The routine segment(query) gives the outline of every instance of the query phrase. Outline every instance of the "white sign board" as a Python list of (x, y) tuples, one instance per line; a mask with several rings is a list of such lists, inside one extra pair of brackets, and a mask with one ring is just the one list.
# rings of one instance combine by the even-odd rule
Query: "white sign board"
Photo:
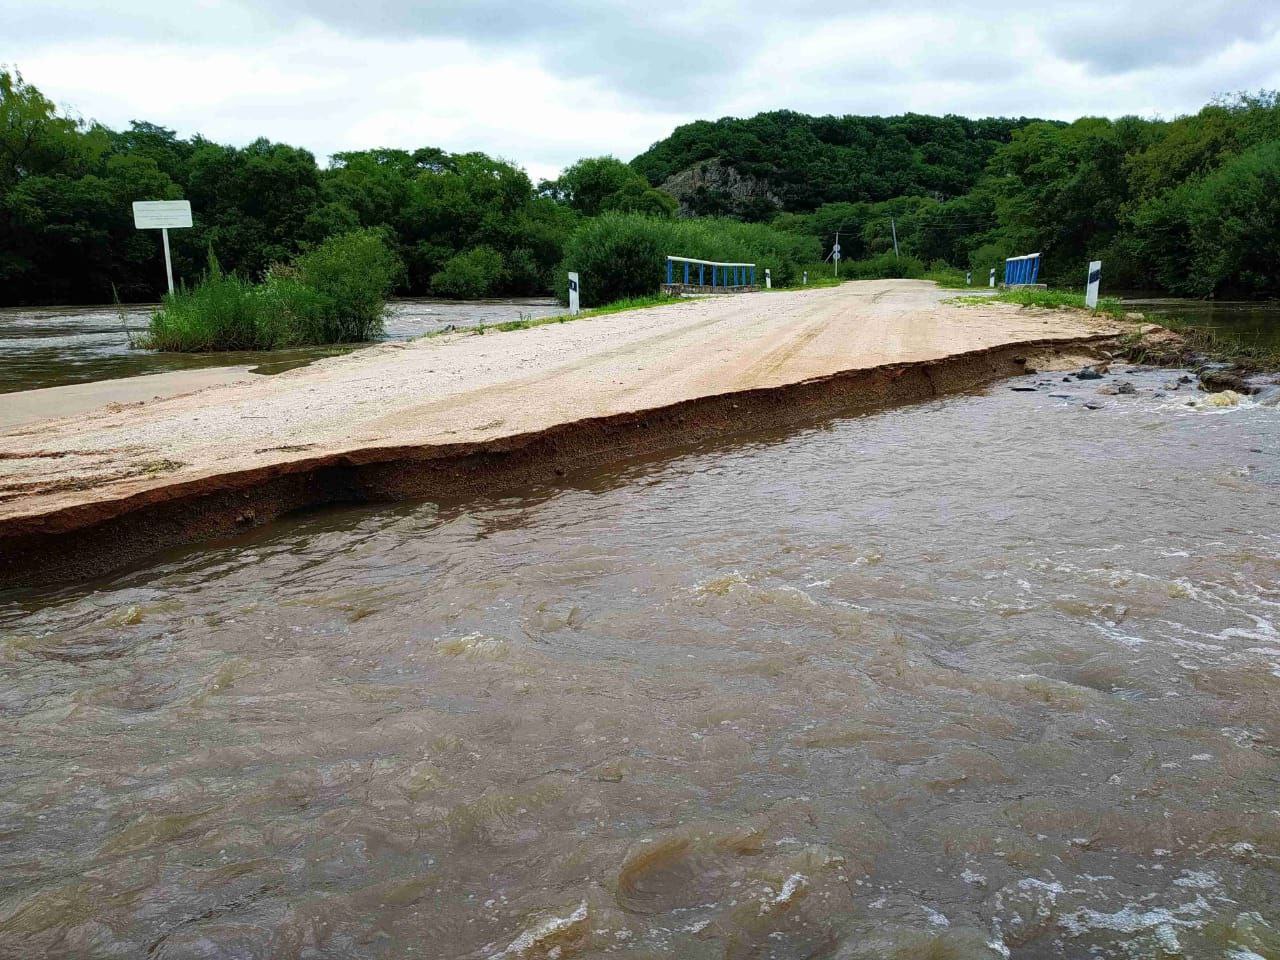
[(1086, 306), (1091, 309), (1096, 309), (1099, 297), (1101, 269), (1102, 261), (1092, 261), (1089, 266), (1086, 295), (1085, 300)]
[(996, 285), (996, 268), (991, 268), (989, 276), (989, 287), (993, 289)]
[(570, 315), (577, 315), (580, 311), (579, 275), (575, 272), (568, 272), (568, 285), (569, 309)]
[(169, 201), (135, 201), (132, 205), (136, 229), (164, 229), (189, 228), (193, 226), (190, 202), (186, 200), (173, 200)]
[(771, 271), (768, 267), (765, 270), (765, 285), (766, 289), (771, 289), (772, 286), (771, 281)]

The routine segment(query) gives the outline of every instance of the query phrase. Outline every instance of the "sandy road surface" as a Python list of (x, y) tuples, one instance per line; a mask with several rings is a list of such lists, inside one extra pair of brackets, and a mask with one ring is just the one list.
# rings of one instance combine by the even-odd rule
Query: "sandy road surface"
[(69, 417), (27, 423), (0, 433), (0, 524), (89, 503), (113, 500), (172, 484), (321, 455), (375, 447), (485, 441), (583, 419), (662, 406), (705, 395), (787, 384), (834, 373), (889, 363), (938, 359), (961, 352), (1029, 340), (1076, 338), (1108, 331), (1083, 315), (1020, 310), (1010, 305), (958, 306), (943, 303), (955, 294), (922, 281), (873, 281), (817, 290), (714, 298), (515, 332), (456, 336), (377, 346), (275, 376), (196, 389), (189, 393), (132, 404), (115, 403)]

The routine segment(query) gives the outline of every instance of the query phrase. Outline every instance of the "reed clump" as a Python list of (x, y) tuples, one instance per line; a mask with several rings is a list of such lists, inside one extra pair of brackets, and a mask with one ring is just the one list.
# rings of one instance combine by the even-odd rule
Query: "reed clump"
[(312, 345), (365, 342), (381, 336), (387, 297), (402, 267), (375, 230), (358, 230), (330, 238), (286, 265), (274, 265), (260, 284), (224, 272), (211, 255), (207, 273), (197, 285), (168, 294), (150, 319), (149, 329), (136, 345), (151, 350), (182, 352), (253, 351)]

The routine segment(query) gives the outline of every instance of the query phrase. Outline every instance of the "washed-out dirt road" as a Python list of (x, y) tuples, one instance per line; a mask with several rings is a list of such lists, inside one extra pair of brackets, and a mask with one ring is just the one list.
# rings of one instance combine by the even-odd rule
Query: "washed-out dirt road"
[[(178, 542), (264, 521), (288, 508), (338, 500), (430, 494), (446, 458), (453, 481), (484, 465), (475, 458), (528, 447), (534, 437), (560, 430), (543, 454), (573, 447), (565, 427), (721, 398), (743, 398), (717, 409), (711, 431), (732, 430), (736, 410), (747, 427), (763, 402), (775, 409), (799, 398), (784, 388), (891, 366), (880, 388), (913, 367), (1018, 345), (1043, 348), (1119, 333), (1116, 329), (1083, 313), (1035, 311), (1004, 304), (962, 306), (946, 302), (956, 294), (923, 281), (887, 280), (805, 291), (718, 297), (525, 330), (385, 344), (270, 377), (243, 379), (135, 403), (105, 403), (67, 418), (31, 419), (0, 433), (0, 576), (40, 565), (52, 542), (79, 533), (55, 562), (74, 567), (93, 553), (118, 562)], [(673, 421), (630, 420), (671, 436), (699, 423), (700, 412), (688, 406)], [(434, 463), (435, 477), (391, 479), (388, 464)], [(880, 390), (868, 381), (845, 381), (845, 390)], [(919, 391), (887, 395), (884, 400), (911, 399)], [(378, 477), (358, 470), (380, 465)], [(984, 379), (1012, 371), (989, 369)], [(609, 441), (598, 436), (592, 455)]]

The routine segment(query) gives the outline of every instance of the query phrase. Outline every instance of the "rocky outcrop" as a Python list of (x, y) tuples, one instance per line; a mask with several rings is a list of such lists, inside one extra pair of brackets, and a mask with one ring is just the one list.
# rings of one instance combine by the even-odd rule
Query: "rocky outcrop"
[(680, 203), (679, 216), (729, 215), (749, 219), (763, 219), (782, 208), (781, 199), (772, 192), (766, 181), (741, 173), (717, 158), (701, 161), (670, 177), (660, 185), (659, 189), (675, 198)]

